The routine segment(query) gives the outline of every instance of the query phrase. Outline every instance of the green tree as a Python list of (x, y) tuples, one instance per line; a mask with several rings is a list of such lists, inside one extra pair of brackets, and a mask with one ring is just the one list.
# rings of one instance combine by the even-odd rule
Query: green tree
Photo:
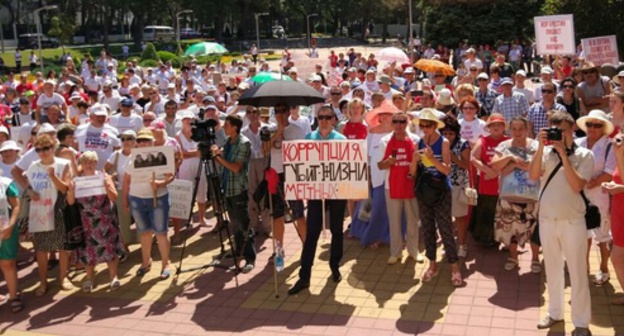
[(151, 43), (147, 43), (145, 49), (141, 55), (141, 60), (152, 60), (159, 61), (160, 59), (156, 50), (155, 46)]
[(72, 43), (73, 36), (77, 29), (75, 22), (75, 17), (72, 15), (63, 13), (58, 16), (55, 16), (50, 19), (50, 28), (47, 35), (58, 38), (63, 49), (63, 53), (65, 53), (64, 46)]

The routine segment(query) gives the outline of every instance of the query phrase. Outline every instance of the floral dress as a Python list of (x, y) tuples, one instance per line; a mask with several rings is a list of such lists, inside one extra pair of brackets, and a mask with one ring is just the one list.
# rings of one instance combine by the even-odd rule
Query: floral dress
[(120, 233), (117, 216), (113, 202), (108, 199), (107, 195), (99, 195), (95, 196), (77, 198), (76, 201), (80, 206), (81, 217), (84, 231), (85, 245), (76, 251), (76, 258), (82, 263), (89, 266), (93, 266), (99, 263), (112, 261), (117, 256), (123, 253), (124, 247), (120, 239)]

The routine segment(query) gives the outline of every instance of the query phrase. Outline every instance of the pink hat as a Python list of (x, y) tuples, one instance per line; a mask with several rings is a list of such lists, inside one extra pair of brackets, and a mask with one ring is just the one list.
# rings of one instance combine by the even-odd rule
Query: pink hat
[(148, 128), (151, 130), (162, 130), (166, 129), (166, 127), (165, 123), (161, 120), (154, 120), (149, 126)]

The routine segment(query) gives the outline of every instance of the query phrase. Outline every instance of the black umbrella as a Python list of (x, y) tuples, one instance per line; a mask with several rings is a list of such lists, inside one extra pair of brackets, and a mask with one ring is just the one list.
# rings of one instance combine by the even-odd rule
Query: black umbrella
[(252, 88), (239, 97), (238, 101), (240, 105), (247, 105), (260, 107), (263, 106), (274, 106), (278, 103), (285, 103), (291, 106), (307, 106), (325, 102), (326, 98), (313, 88), (305, 84), (295, 81), (278, 80), (261, 84)]

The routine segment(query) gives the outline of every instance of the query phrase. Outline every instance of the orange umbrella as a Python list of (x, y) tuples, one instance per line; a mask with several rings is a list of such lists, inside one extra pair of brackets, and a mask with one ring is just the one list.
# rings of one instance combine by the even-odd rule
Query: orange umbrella
[(450, 64), (446, 64), (442, 62), (437, 60), (425, 59), (421, 59), (414, 64), (414, 67), (421, 70), (425, 72), (441, 73), (447, 76), (451, 76), (455, 74), (454, 70)]
[(388, 100), (384, 99), (379, 107), (373, 109), (368, 113), (366, 114), (365, 119), (369, 127), (369, 129), (378, 126), (380, 123), (378, 116), (385, 113), (392, 114), (396, 113), (401, 111)]

